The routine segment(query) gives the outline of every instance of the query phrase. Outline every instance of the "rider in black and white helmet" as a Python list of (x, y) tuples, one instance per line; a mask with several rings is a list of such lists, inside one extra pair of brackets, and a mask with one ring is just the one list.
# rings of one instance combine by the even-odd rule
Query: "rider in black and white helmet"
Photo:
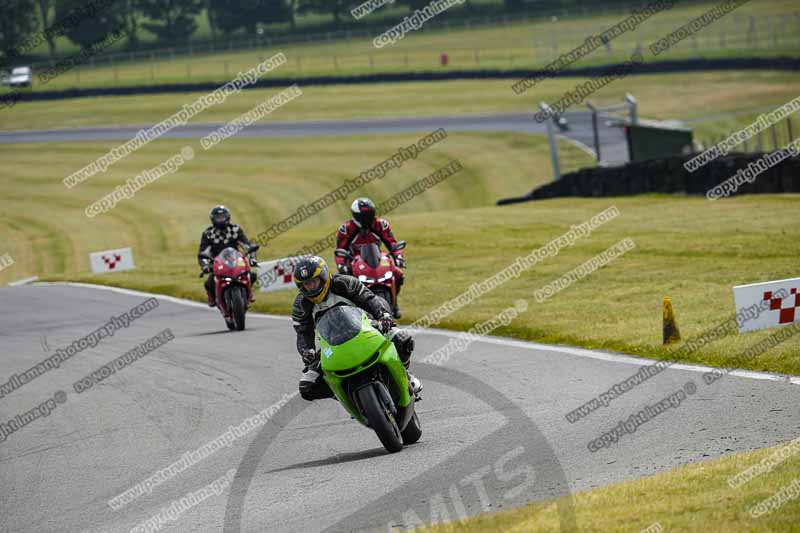
[[(237, 248), (242, 247), (246, 252), (250, 252), (255, 246), (249, 241), (244, 231), (239, 225), (230, 223), (232, 213), (223, 205), (217, 205), (210, 211), (209, 216), (212, 225), (205, 229), (202, 234), (198, 252), (198, 261), (204, 273), (210, 274), (204, 284), (208, 298), (208, 305), (213, 308), (216, 304), (215, 299), (215, 284), (211, 266), (213, 259), (226, 248), (230, 247)], [(255, 282), (255, 273), (251, 273), (252, 281)]]

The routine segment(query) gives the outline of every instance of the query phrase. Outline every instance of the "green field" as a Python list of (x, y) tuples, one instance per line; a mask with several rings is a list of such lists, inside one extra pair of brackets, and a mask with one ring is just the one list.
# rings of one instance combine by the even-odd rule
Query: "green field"
[[(743, 453), (716, 460), (696, 463), (653, 476), (574, 494), (573, 501), (578, 529), (583, 532), (638, 532), (658, 523), (664, 531), (712, 531), (716, 533), (753, 532), (797, 532), (800, 518), (800, 500), (790, 500), (774, 512), (755, 518), (748, 513), (750, 509), (798, 479), (800, 459), (796, 454), (788, 454), (788, 460), (734, 490), (725, 480), (756, 464), (785, 446), (781, 446)], [(561, 531), (556, 501), (532, 504), (516, 509), (482, 515), (462, 521), (416, 530), (420, 533), (453, 533), (465, 531), (473, 533), (521, 533), (535, 531)]]
[[(456, 158), (465, 169), (387, 215), (398, 237), (409, 242), (407, 280), (401, 296), (406, 325), (495, 273), (613, 204), (621, 216), (440, 322), (439, 327), (462, 331), (493, 317), (522, 297), (529, 302), (528, 311), (492, 334), (544, 342), (604, 349), (668, 360), (676, 350), (661, 347), (662, 296), (670, 295), (684, 340), (700, 334), (734, 314), (733, 285), (798, 276), (796, 245), (800, 236), (799, 195), (755, 195), (710, 202), (701, 197), (666, 195), (594, 199), (559, 199), (501, 207), (493, 205), (498, 198), (519, 195), (552, 180), (545, 137), (510, 133), (453, 133), (423, 154), (270, 242), (259, 254), (261, 261), (283, 257), (328, 235), (348, 216), (349, 201), (363, 193), (379, 203)], [(203, 301), (205, 297), (194, 256), (210, 206), (223, 201), (253, 237), (290, 213), (378, 163), (422, 134), (269, 139), (233, 138), (205, 153), (197, 140), (159, 139), (71, 190), (61, 180), (115, 146), (121, 141), (0, 145), (0, 188), (7, 214), (0, 221), (0, 255), (10, 253), (16, 263), (0, 272), (0, 284), (34, 275), (47, 279), (114, 285)], [(578, 525), (582, 531), (638, 531), (658, 522), (665, 530), (794, 531), (798, 517), (797, 499), (769, 516), (753, 520), (747, 510), (793, 480), (800, 466), (797, 456), (739, 489), (730, 489), (724, 480), (774, 452), (773, 448), (685, 466), (665, 473), (573, 495)], [(539, 100), (554, 100), (581, 80), (550, 80), (521, 98), (512, 93), (509, 80), (480, 82), (410, 83), (304, 88), (305, 95), (269, 116), (266, 120), (340, 119), (530, 111)], [(627, 91), (638, 96), (642, 117), (691, 120), (699, 136), (719, 136), (798, 96), (800, 75), (782, 72), (718, 72), (635, 77), (605, 87), (592, 98), (598, 102), (619, 102)], [(145, 97), (99, 98), (23, 104), (0, 112), (0, 129), (75, 127), (155, 123), (201, 94), (177, 94)], [(800, 337), (792, 338), (742, 366), (737, 356), (775, 331), (727, 336), (682, 359), (687, 362), (800, 375)], [(431, 528), (426, 532), (559, 530), (555, 502), (547, 502)], [(135, 175), (162, 162), (189, 144), (197, 155), (174, 175), (164, 176), (109, 212), (89, 220), (83, 209)], [(536, 303), (534, 292), (626, 237), (634, 241), (636, 248), (542, 303)], [(92, 276), (88, 271), (90, 251), (132, 246), (138, 268), (132, 272)], [(202, 113), (195, 122), (224, 122), (242, 114), (278, 90), (248, 90)], [(288, 314), (294, 291), (257, 295), (255, 311)], [(564, 141), (559, 150), (572, 167), (593, 164), (586, 153)], [(322, 256), (332, 261), (330, 248)]]
[[(264, 38), (259, 46), (243, 51), (195, 49), (191, 55), (176, 55), (166, 52), (133, 56), (129, 53), (114, 58), (106, 54), (62, 75), (43, 86), (34, 84), (34, 90), (123, 85), (139, 85), (207, 81), (226, 81), (278, 51), (284, 52), (290, 61), (280, 71), (280, 76), (295, 76), (329, 74), (343, 75), (388, 72), (529, 68), (541, 67), (558, 56), (582, 44), (589, 35), (598, 34), (627, 17), (626, 12), (562, 18), (555, 22), (544, 18), (515, 23), (513, 15), (505, 25), (451, 29), (425, 28), (408, 35), (398, 43), (379, 49), (374, 48), (370, 37), (273, 45)], [(800, 49), (800, 17), (796, 16), (797, 4), (789, 0), (761, 0), (746, 4), (656, 59), (736, 57), (797, 56)], [(716, 5), (712, 3), (694, 3), (686, 6), (678, 5), (647, 20), (633, 31), (624, 34), (572, 65), (576, 67), (611, 63), (627, 59), (638, 45), (645, 47)], [(440, 53), (448, 53), (450, 65), (445, 69), (439, 65)], [(395, 24), (387, 20), (386, 30)], [(755, 26), (751, 27), (750, 17), (754, 17)]]
[[(305, 95), (263, 119), (280, 121), (425, 116), (456, 114), (535, 111), (540, 101), (554, 101), (583, 81), (579, 78), (552, 79), (518, 97), (509, 87), (515, 80), (428, 82), (301, 87)], [(730, 126), (734, 123), (718, 116), (746, 111), (758, 112), (762, 109), (781, 105), (800, 95), (800, 74), (788, 72), (758, 71), (731, 71), (702, 73), (634, 76), (606, 86), (589, 98), (598, 104), (621, 103), (626, 92), (635, 95), (640, 103), (640, 116), (655, 119), (700, 120), (695, 126), (701, 137)], [(206, 93), (182, 93), (138, 96), (70, 99), (54, 102), (20, 103), (11, 108), (0, 109), (0, 130), (67, 128), (114, 125), (136, 125), (155, 124)], [(241, 115), (281, 89), (245, 90), (193, 118), (192, 123), (225, 122)], [(704, 124), (703, 117), (713, 118), (712, 124)], [(582, 104), (575, 109), (587, 109)]]
[[(5, 244), (10, 235), (11, 251), (18, 264), (0, 273), (0, 283), (28, 275), (82, 275), (87, 267), (87, 252), (127, 242), (141, 252), (141, 270), (132, 276), (140, 283), (157, 274), (145, 266), (158, 267), (160, 282), (188, 289), (194, 286), (196, 245), (201, 231), (208, 225), (207, 212), (214, 204), (224, 202), (232, 208), (235, 217), (253, 236), (312, 198), (316, 198), (384, 160), (401, 146), (415, 142), (420, 135), (306, 139), (232, 139), (204, 154), (197, 141), (158, 140), (71, 190), (62, 185), (62, 178), (112, 147), (113, 143), (85, 143), (0, 145), (3, 163), (0, 169), (0, 191), (15, 213), (0, 222)], [(468, 168), (452, 184), (446, 183), (401, 209), (397, 213), (420, 213), (492, 205), (498, 197), (521, 193), (552, 179), (543, 138), (510, 134), (486, 136), (455, 133), (417, 158), (360, 191), (378, 198), (392, 194), (456, 157)], [(176, 174), (157, 181), (108, 213), (89, 221), (82, 210), (132, 176), (167, 159), (186, 144), (192, 144), (198, 154)], [(275, 243), (286, 249), (313, 236), (334, 230), (349, 211), (349, 201), (329, 208)], [(587, 163), (591, 161), (582, 151), (565, 144)], [(262, 258), (275, 257), (277, 248), (262, 253)]]
[[(660, 346), (661, 297), (671, 295), (685, 339), (703, 331), (733, 313), (732, 285), (796, 276), (797, 198), (789, 195), (743, 197), (710, 203), (704, 199), (666, 196), (602, 199), (564, 199), (499, 208), (493, 205), (498, 198), (520, 195), (552, 179), (545, 138), (513, 133), (453, 133), (418, 159), (359, 190), (379, 202), (456, 158), (466, 169), (388, 215), (399, 236), (409, 242), (409, 282), (402, 294), (406, 321), (412, 321), (561, 233), (614, 203), (623, 214), (586, 241), (563, 252), (444, 320), (441, 326), (460, 330), (493, 316), (520, 294), (530, 294), (625, 237), (633, 238), (638, 248), (543, 304), (533, 305), (527, 314), (495, 334), (669, 358), (671, 353)], [(32, 275), (113, 284), (200, 299), (204, 298), (194, 258), (209, 207), (222, 201), (253, 236), (307, 203), (390, 156), (400, 146), (415, 142), (421, 134), (335, 138), (231, 139), (205, 153), (197, 140), (157, 140), (73, 189), (66, 189), (61, 180), (121, 142), (0, 145), (0, 188), (10, 213), (0, 221), (1, 253), (10, 252), (17, 264), (0, 272), (0, 284)], [(270, 121), (434, 115), (529, 110), (538, 99), (551, 99), (572, 86), (570, 80), (550, 80), (534, 92), (518, 98), (504, 81), (388, 84), (306, 88), (305, 95), (267, 117)], [(783, 104), (799, 95), (800, 77), (790, 72), (720, 72), (687, 75), (639, 76), (605, 87), (593, 97), (599, 102), (618, 102), (628, 90), (639, 97), (642, 117), (697, 119), (699, 131), (716, 131), (724, 124), (742, 123), (752, 117), (743, 113)], [(3, 129), (151, 123), (162, 119), (199, 94), (104, 98), (21, 104), (0, 114)], [(163, 178), (107, 213), (89, 221), (82, 210), (132, 176), (167, 159), (187, 143), (194, 146), (197, 156), (177, 173)], [(350, 198), (331, 207), (272, 242), (260, 255), (262, 260), (284, 256), (329, 234), (347, 215)], [(94, 277), (88, 273), (88, 252), (133, 245), (138, 269), (134, 272)], [(691, 361), (723, 366), (746, 347), (769, 334), (761, 333), (730, 337), (692, 355)], [(246, 91), (202, 113), (195, 122), (221, 122), (233, 119), (277, 90)], [(795, 338), (750, 363), (749, 368), (800, 374), (799, 343)], [(291, 292), (260, 296), (256, 310), (287, 313)], [(573, 168), (591, 164), (588, 154), (565, 142), (560, 152)]]
[[(413, 321), (462, 291), (609, 206), (616, 205), (623, 214), (574, 247), (565, 250), (446, 319), (439, 325), (460, 330), (493, 316), (518, 298), (532, 293), (623, 238), (632, 237), (638, 248), (530, 311), (495, 334), (669, 358), (670, 352), (661, 348), (661, 297), (671, 295), (685, 339), (701, 332), (733, 313), (732, 285), (797, 276), (795, 243), (800, 235), (796, 196), (753, 196), (715, 202), (679, 196), (652, 196), (604, 199), (564, 199), (499, 208), (492, 205), (498, 197), (520, 194), (551, 179), (543, 138), (512, 134), (453, 134), (418, 158), (361, 191), (379, 202), (455, 158), (465, 170), (403, 206), (389, 216), (398, 237), (408, 241), (408, 283), (402, 294), (406, 322)], [(0, 273), (1, 282), (36, 275), (47, 278), (105, 283), (193, 298), (204, 298), (195, 261), (196, 247), (209, 207), (221, 201), (231, 206), (235, 217), (253, 236), (312, 198), (316, 198), (388, 157), (400, 146), (416, 141), (417, 135), (303, 139), (232, 139), (204, 154), (195, 139), (196, 157), (173, 175), (162, 178), (108, 213), (89, 220), (82, 214), (85, 206), (107, 194), (125, 179), (166, 159), (188, 143), (178, 140), (159, 140), (70, 191), (61, 182), (62, 178), (114, 145), (89, 143), (1, 146), (0, 188), (8, 211), (0, 223), (5, 244), (0, 252), (9, 251), (17, 263)], [(347, 217), (349, 201), (338, 203), (276, 239), (260, 255), (261, 259), (279, 258), (330, 233)], [(89, 275), (88, 252), (132, 245), (138, 269), (130, 274)], [(691, 356), (690, 361), (723, 366), (745, 348), (770, 332), (728, 337)], [(800, 374), (800, 340), (793, 339), (748, 364), (748, 368)], [(285, 313), (290, 309), (291, 291), (259, 296), (256, 310)]]

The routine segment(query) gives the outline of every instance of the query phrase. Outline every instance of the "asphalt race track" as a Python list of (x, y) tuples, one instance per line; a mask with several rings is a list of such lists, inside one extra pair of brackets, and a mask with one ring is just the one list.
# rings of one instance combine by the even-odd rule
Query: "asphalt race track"
[[(420, 442), (396, 454), (386, 454), (374, 434), (349, 419), (333, 399), (307, 403), (295, 394), (300, 365), (290, 321), (285, 317), (250, 314), (246, 332), (228, 332), (217, 311), (200, 304), (159, 297), (159, 307), (13, 391), (0, 396), (0, 424), (56, 396), (59, 402), (49, 414), (15, 430), (0, 443), (0, 530), (11, 532), (128, 532), (186, 495), (224, 478), (226, 483), (196, 506), (166, 516), (162, 531), (384, 531), (506, 507), (652, 474), (684, 464), (788, 441), (800, 430), (800, 379), (738, 371), (708, 386), (702, 379), (703, 368), (675, 365), (585, 418), (570, 424), (564, 414), (635, 372), (648, 361), (608, 353), (487, 338), (474, 343), (441, 366), (418, 364), (415, 369), (425, 385), (419, 412), (424, 432)], [(0, 289), (0, 345), (0, 385), (138, 304), (149, 295), (105, 288), (59, 284), (41, 284)], [(159, 484), (116, 511), (109, 500), (272, 405), (269, 420)], [(661, 414), (608, 447), (592, 453), (586, 444), (630, 415), (680, 389), (690, 390), (697, 388), (682, 404)], [(78, 394), (72, 384), (168, 327), (176, 338)], [(433, 331), (417, 334), (416, 361), (447, 342), (452, 333)], [(576, 525), (570, 498), (564, 498), (558, 509), (564, 531)]]
[[(533, 112), (527, 113), (476, 114), (470, 115), (410, 118), (284, 122), (267, 122), (250, 125), (236, 135), (244, 137), (338, 136), (428, 132), (442, 127), (449, 131), (506, 131), (539, 134), (546, 133), (546, 126), (535, 121)], [(0, 132), (0, 144), (84, 141), (131, 140), (145, 126), (110, 127)], [(628, 158), (624, 134), (620, 128), (605, 127), (602, 119), (599, 131), (604, 162), (626, 162)], [(557, 133), (586, 147), (595, 146), (589, 111), (564, 113), (570, 125), (569, 130)], [(162, 138), (200, 138), (216, 130), (223, 124), (192, 124), (175, 128), (164, 134)]]

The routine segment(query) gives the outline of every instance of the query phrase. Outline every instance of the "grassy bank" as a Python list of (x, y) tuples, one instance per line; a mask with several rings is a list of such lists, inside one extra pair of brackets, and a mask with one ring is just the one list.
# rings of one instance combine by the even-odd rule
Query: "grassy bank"
[[(262, 120), (309, 120), (398, 117), (501, 112), (533, 112), (541, 101), (553, 102), (585, 80), (581, 78), (551, 79), (520, 96), (511, 91), (512, 80), (496, 80), (301, 87), (305, 95)], [(797, 97), (800, 92), (800, 73), (731, 71), (727, 72), (634, 76), (606, 86), (590, 97), (596, 104), (621, 103), (626, 93), (632, 93), (639, 100), (641, 116), (658, 119), (694, 119), (779, 105)], [(0, 110), (0, 130), (68, 128), (99, 126), (152, 124), (162, 121), (205, 93), (186, 93), (161, 95), (72, 99), (55, 102), (18, 103), (15, 107)], [(193, 119), (192, 123), (222, 122), (230, 120), (251, 109), (281, 89), (246, 90), (204, 111)], [(582, 104), (575, 109), (587, 109)]]
[[(622, 214), (587, 237), (442, 321), (441, 327), (464, 329), (489, 318), (521, 296), (532, 301), (528, 312), (494, 333), (520, 338), (614, 350), (668, 359), (671, 353), (661, 348), (661, 296), (670, 295), (685, 339), (718, 323), (734, 311), (732, 285), (797, 276), (795, 247), (800, 231), (796, 196), (749, 196), (710, 203), (703, 198), (664, 196), (604, 199), (563, 199), (498, 208), (492, 205), (498, 197), (522, 193), (550, 179), (543, 138), (511, 134), (453, 134), (420, 157), (352, 195), (366, 194), (380, 202), (456, 157), (465, 170), (388, 215), (398, 236), (408, 241), (408, 283), (402, 295), (407, 321), (412, 321), (569, 229), (614, 204)], [(90, 220), (83, 215), (85, 206), (112, 191), (117, 184), (176, 153), (186, 143), (174, 140), (156, 142), (73, 189), (65, 189), (60, 179), (113, 145), (88, 143), (0, 146), (5, 165), (0, 172), (0, 187), (8, 209), (0, 224), (5, 250), (15, 258), (16, 264), (0, 273), (2, 283), (32, 275), (118, 285), (198, 299), (204, 297), (194, 258), (209, 207), (222, 201), (231, 207), (236, 219), (254, 236), (312, 198), (316, 198), (391, 155), (398, 147), (416, 141), (416, 135), (294, 140), (230, 139), (210, 152), (201, 152), (175, 174), (160, 179), (111, 211)], [(331, 207), (271, 242), (260, 256), (264, 259), (282, 257), (332, 232), (347, 215), (350, 198)], [(632, 238), (637, 248), (540, 305), (533, 300), (534, 292), (624, 238)], [(134, 247), (137, 271), (103, 276), (88, 274), (88, 252), (125, 246)], [(689, 361), (723, 366), (769, 332), (729, 336), (689, 356)], [(751, 369), (800, 374), (800, 340), (792, 339), (747, 364)], [(260, 295), (256, 310), (288, 313), (291, 292)]]
[[(752, 452), (742, 453), (721, 459), (693, 464), (654, 476), (617, 484), (573, 495), (578, 530), (582, 532), (640, 531), (657, 523), (662, 527), (659, 531), (693, 531), (708, 530), (721, 533), (748, 532), (784, 532), (797, 531), (800, 518), (800, 500), (791, 500), (772, 513), (755, 518), (749, 514), (749, 510), (797, 479), (800, 471), (800, 458), (795, 454), (772, 470), (735, 489), (728, 486), (727, 479), (745, 470), (779, 450), (784, 445)], [(481, 515), (464, 521), (430, 527), (418, 531), (422, 533), (452, 533), (466, 531), (472, 533), (550, 531), (559, 531), (559, 516), (555, 502), (546, 502), (493, 514)]]

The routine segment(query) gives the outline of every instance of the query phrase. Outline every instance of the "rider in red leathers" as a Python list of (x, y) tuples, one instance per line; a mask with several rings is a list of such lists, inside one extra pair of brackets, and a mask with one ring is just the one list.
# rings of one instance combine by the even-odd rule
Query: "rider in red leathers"
[[(348, 250), (353, 255), (359, 255), (361, 246), (371, 243), (384, 244), (388, 251), (393, 257), (398, 269), (405, 268), (405, 262), (401, 250), (393, 251), (394, 247), (397, 243), (388, 221), (377, 217), (374, 203), (369, 198), (357, 198), (351, 205), (352, 218), (340, 226), (337, 235), (337, 248)], [(352, 275), (352, 268), (347, 259), (336, 256), (335, 260), (340, 274)], [(404, 280), (402, 272), (398, 270), (397, 277), (397, 293), (398, 296)], [(401, 317), (399, 303), (394, 311), (397, 318)]]

